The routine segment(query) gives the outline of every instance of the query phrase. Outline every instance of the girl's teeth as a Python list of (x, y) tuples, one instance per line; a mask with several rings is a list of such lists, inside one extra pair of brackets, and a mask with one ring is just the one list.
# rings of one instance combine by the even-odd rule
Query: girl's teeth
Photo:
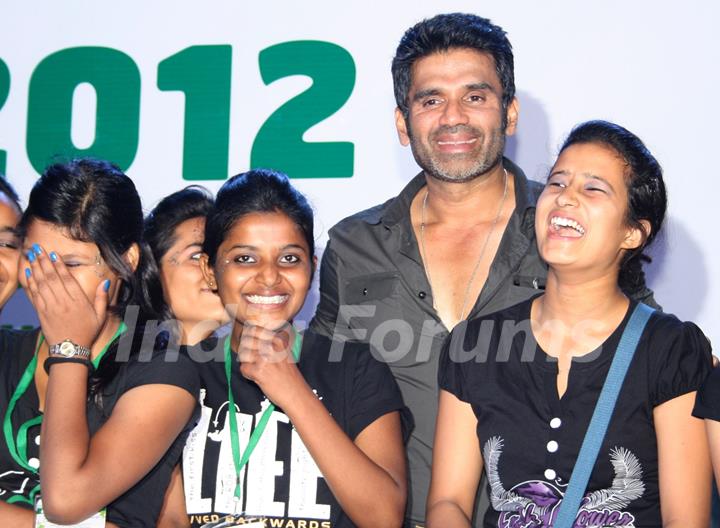
[(256, 304), (280, 304), (286, 300), (288, 296), (286, 295), (263, 296), (259, 295), (248, 295), (247, 298), (249, 302)]

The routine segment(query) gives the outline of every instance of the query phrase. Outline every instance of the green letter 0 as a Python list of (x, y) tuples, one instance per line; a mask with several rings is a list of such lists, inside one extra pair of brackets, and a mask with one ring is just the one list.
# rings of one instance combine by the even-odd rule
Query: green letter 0
[[(65, 49), (48, 56), (38, 64), (31, 77), (28, 100), (27, 149), (29, 159), (36, 171), (41, 172), (54, 156), (92, 156), (110, 160), (125, 170), (131, 165), (137, 151), (140, 105), (140, 73), (134, 61), (127, 55), (115, 49), (98, 47), (78, 47)], [(71, 138), (72, 101), (75, 88), (82, 83), (90, 83), (97, 93), (95, 140), (90, 147), (82, 150), (75, 147)]]
[[(9, 93), (10, 83), (10, 73), (4, 61), (0, 60), (0, 110), (6, 102)], [(4, 175), (6, 171), (7, 152), (3, 150), (0, 150), (0, 173)]]
[(287, 102), (271, 115), (258, 132), (252, 148), (251, 167), (265, 167), (280, 170), (295, 178), (351, 177), (353, 173), (354, 157), (354, 145), (350, 142), (305, 142), (302, 137), (306, 130), (330, 116), (342, 107), (352, 93), (355, 81), (355, 65), (352, 57), (344, 48), (328, 42), (316, 41), (297, 41), (278, 44), (265, 49), (260, 53), (259, 62), (262, 79), (266, 85), (285, 77), (293, 75), (308, 75), (314, 80), (309, 89)]
[(165, 91), (182, 91), (185, 95), (185, 112), (183, 162), (183, 178), (187, 180), (225, 180), (228, 175), (228, 162), (232, 48), (228, 45), (191, 46), (161, 62), (158, 67), (158, 89)]

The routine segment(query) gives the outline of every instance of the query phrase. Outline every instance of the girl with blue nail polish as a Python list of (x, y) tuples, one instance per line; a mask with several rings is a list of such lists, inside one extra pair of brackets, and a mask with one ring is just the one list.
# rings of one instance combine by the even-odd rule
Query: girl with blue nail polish
[[(46, 520), (64, 525), (88, 521), (92, 526), (127, 527), (155, 527), (172, 470), (176, 466), (197, 405), (199, 382), (193, 365), (184, 356), (165, 363), (160, 341), (143, 344), (142, 322), (155, 317), (139, 286), (148, 261), (142, 240), (143, 217), (140, 200), (132, 180), (107, 161), (81, 159), (48, 167), (31, 191), (28, 206), (20, 221), (23, 255), (19, 268), (30, 270), (19, 276), (38, 314), (42, 329), (14, 348), (4, 347), (1, 351), (0, 408), (4, 424), (0, 450), (0, 526), (31, 526)], [(134, 324), (126, 326), (123, 317)]]

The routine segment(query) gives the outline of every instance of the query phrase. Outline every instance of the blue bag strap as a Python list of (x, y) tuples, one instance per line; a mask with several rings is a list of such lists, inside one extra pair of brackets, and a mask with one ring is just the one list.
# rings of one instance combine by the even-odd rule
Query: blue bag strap
[(593, 469), (626, 374), (644, 329), (654, 310), (643, 303), (638, 303), (633, 312), (621, 338), (594, 411), (590, 424), (586, 433), (567, 488), (554, 523), (554, 528), (572, 528), (574, 524)]

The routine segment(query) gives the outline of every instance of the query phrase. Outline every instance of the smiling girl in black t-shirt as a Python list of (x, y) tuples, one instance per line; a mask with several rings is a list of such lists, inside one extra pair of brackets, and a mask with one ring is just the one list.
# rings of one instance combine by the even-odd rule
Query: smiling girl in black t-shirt
[[(667, 204), (660, 166), (637, 137), (615, 124), (595, 121), (577, 126), (566, 140), (536, 206), (535, 227), (539, 252), (549, 267), (545, 294), (510, 308), (455, 328), (440, 361), (440, 410), (437, 425), (431, 489), (428, 501), (428, 527), (468, 526), (481, 471), (487, 472), (491, 505), (485, 517), (485, 527), (551, 528), (556, 520), (582, 442), (619, 341), (635, 305), (622, 293), (642, 286), (642, 250), (657, 236)], [(696, 392), (710, 371), (710, 345), (700, 330), (694, 325), (657, 312), (651, 316), (637, 347), (573, 526), (580, 527), (708, 526), (710, 465), (703, 423), (690, 415)]]
[[(187, 351), (197, 363), (201, 379), (201, 419), (186, 443), (183, 459), (184, 496), (187, 519), (192, 526), (230, 526), (239, 525), (320, 528), (360, 526), (399, 527), (403, 519), (406, 490), (401, 418), (403, 406), (399, 390), (387, 366), (374, 359), (367, 345), (335, 342), (309, 331), (301, 333), (291, 324), (305, 302), (315, 265), (312, 211), (305, 198), (280, 174), (263, 170), (254, 170), (229, 179), (218, 192), (214, 207), (207, 219), (201, 264), (210, 288), (216, 290), (232, 319), (231, 335), (223, 339), (213, 338)], [(167, 504), (177, 504), (172, 496)]]

